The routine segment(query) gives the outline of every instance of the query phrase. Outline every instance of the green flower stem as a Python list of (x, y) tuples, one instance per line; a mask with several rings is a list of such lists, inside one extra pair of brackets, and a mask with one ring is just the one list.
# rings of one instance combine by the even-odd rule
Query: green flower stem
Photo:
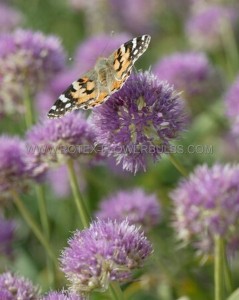
[(173, 154), (169, 154), (169, 156), (168, 156), (170, 161), (181, 174), (185, 177), (187, 177), (188, 173), (188, 172), (181, 163), (177, 160)]
[(223, 300), (224, 298), (224, 291), (223, 272), (223, 262), (224, 246), (223, 239), (218, 235), (217, 234), (214, 238), (214, 245), (215, 249), (214, 254), (214, 282), (215, 300)]
[(30, 213), (25, 206), (18, 195), (14, 190), (12, 193), (15, 204), (17, 207), (22, 216), (37, 238), (41, 243), (45, 249), (48, 255), (51, 259), (55, 266), (57, 267), (58, 264), (53, 251), (50, 245), (48, 240), (42, 233), (38, 226), (35, 222), (33, 218)]
[(83, 198), (80, 192), (80, 191), (77, 180), (77, 176), (75, 172), (73, 160), (71, 159), (69, 159), (67, 163), (68, 172), (70, 181), (71, 188), (73, 193), (75, 203), (80, 216), (81, 222), (84, 228), (88, 227), (89, 226), (90, 218)]
[[(48, 217), (46, 201), (44, 187), (41, 185), (36, 185), (36, 192), (38, 201), (38, 205), (41, 223), (44, 234), (47, 239), (50, 240), (50, 233)], [(57, 283), (57, 278), (56, 273), (57, 271), (54, 265), (51, 260), (47, 256), (47, 262), (49, 273), (50, 281), (53, 286), (56, 287)]]
[(234, 290), (233, 285), (232, 276), (231, 271), (229, 267), (228, 260), (226, 255), (225, 242), (223, 245), (223, 270), (225, 282), (225, 286), (227, 294), (230, 295), (233, 291)]
[(111, 293), (111, 298), (115, 300), (122, 300), (126, 299), (124, 297), (123, 291), (121, 289), (119, 284), (115, 282), (112, 282), (109, 287), (110, 295)]

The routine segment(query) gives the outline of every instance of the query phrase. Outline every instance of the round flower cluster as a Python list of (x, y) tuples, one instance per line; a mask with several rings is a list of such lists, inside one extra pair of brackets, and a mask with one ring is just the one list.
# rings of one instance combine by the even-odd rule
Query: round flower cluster
[(32, 150), (32, 162), (40, 168), (47, 168), (51, 166), (56, 166), (64, 164), (69, 159), (76, 159), (80, 158), (84, 161), (88, 162), (92, 159), (99, 158), (99, 153), (94, 150), (95, 149), (94, 144), (95, 134), (93, 130), (87, 122), (83, 113), (72, 113), (67, 115), (60, 119), (55, 120), (45, 120), (41, 123), (31, 128), (28, 132), (26, 141), (28, 148)]
[(239, 241), (238, 231), (239, 227), (239, 165), (224, 165), (217, 164), (210, 168), (205, 165), (197, 167), (194, 172), (188, 179), (183, 180), (175, 190), (171, 194), (174, 204), (174, 209), (175, 219), (174, 226), (179, 238), (187, 243), (193, 241), (197, 249), (204, 253), (209, 253), (213, 251), (213, 240), (215, 235), (219, 235), (223, 237), (230, 251), (234, 251), (238, 249)]
[(186, 35), (189, 40), (191, 44), (195, 49), (206, 50), (214, 50), (220, 47), (222, 40), (223, 35), (227, 34), (228, 30), (231, 31), (235, 27), (238, 17), (238, 13), (236, 13), (236, 10), (229, 6), (214, 4), (206, 5), (195, 7), (185, 26)]
[(48, 37), (39, 32), (34, 32), (27, 30), (23, 30), (19, 29), (12, 33), (4, 34), (0, 36), (0, 85), (1, 89), (0, 104), (2, 113), (11, 113), (17, 111), (23, 111), (23, 99), (32, 96), (58, 72), (65, 66), (65, 54), (59, 40), (54, 36), (50, 36)]
[(186, 100), (192, 111), (196, 112), (200, 109), (200, 103), (203, 110), (205, 105), (209, 103), (219, 95), (223, 90), (223, 84), (221, 76), (218, 70), (213, 67), (204, 53), (200, 52), (187, 52), (181, 53), (179, 52), (165, 57), (156, 64), (153, 71), (161, 80), (167, 80), (169, 83), (174, 85), (177, 90), (183, 92), (183, 96)]
[(87, 300), (82, 296), (77, 295), (74, 293), (69, 293), (65, 291), (61, 291), (63, 292), (51, 292), (42, 298), (42, 300)]
[(0, 275), (0, 299), (13, 300), (17, 299), (21, 299), (34, 300), (39, 299), (39, 291), (38, 287), (33, 286), (32, 282), (22, 277), (18, 276), (15, 275), (9, 272), (7, 272)]
[(152, 251), (152, 247), (141, 230), (133, 225), (129, 225), (127, 221), (119, 222), (110, 220), (106, 221), (98, 220), (92, 223), (90, 227), (81, 231), (76, 231), (74, 235), (69, 241), (69, 246), (63, 251), (61, 259), (62, 269), (70, 282), (70, 288), (73, 292), (86, 293), (96, 290), (105, 291), (108, 287), (110, 281), (127, 281), (131, 276), (133, 270), (139, 268)]
[(147, 231), (152, 228), (159, 223), (160, 207), (159, 203), (155, 194), (147, 195), (142, 189), (136, 189), (131, 191), (123, 191), (119, 192), (100, 202), (100, 208), (96, 215), (99, 219), (104, 220), (110, 219), (114, 220), (121, 221), (127, 218), (129, 224), (134, 224), (138, 226), (142, 226), (143, 230)]
[(94, 110), (92, 116), (91, 120), (96, 132), (97, 143), (103, 146), (105, 152), (110, 156), (116, 157), (117, 163), (122, 163), (124, 169), (135, 173), (141, 169), (146, 170), (147, 161), (148, 157), (152, 157), (154, 161), (158, 160), (164, 152), (168, 150), (171, 141), (179, 136), (185, 127), (186, 120), (184, 103), (177, 92), (169, 85), (165, 82), (160, 81), (156, 76), (149, 72), (145, 72), (131, 75), (124, 85), (118, 92), (113, 94), (107, 102)]

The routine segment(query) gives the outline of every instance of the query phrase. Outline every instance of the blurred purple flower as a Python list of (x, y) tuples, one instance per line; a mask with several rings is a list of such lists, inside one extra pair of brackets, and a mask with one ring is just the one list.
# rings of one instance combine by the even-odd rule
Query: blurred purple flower
[(55, 120), (45, 120), (41, 123), (34, 126), (28, 132), (26, 142), (29, 150), (32, 154), (36, 164), (39, 164), (39, 167), (47, 168), (54, 165), (57, 166), (64, 164), (69, 158), (74, 159), (81, 158), (81, 161), (89, 161), (100, 158), (99, 152), (96, 152), (94, 146), (95, 134), (93, 130), (90, 126), (82, 112), (77, 113), (72, 113), (67, 115), (63, 118)]
[(16, 111), (21, 112), (23, 111), (23, 98), (34, 96), (41, 87), (45, 84), (58, 72), (62, 70), (65, 64), (65, 54), (59, 40), (54, 36), (46, 36), (39, 32), (35, 32), (19, 29), (12, 33), (0, 35), (0, 85), (1, 89), (0, 104), (3, 113), (12, 113)]
[[(56, 169), (49, 169), (47, 173), (47, 181), (50, 185), (53, 190), (53, 191), (57, 196), (59, 198), (65, 198), (71, 194), (71, 189), (69, 181), (69, 178), (66, 166), (62, 165)], [(79, 164), (74, 164), (74, 168), (77, 174), (78, 183), (81, 191), (84, 191), (86, 186), (86, 181), (85, 183), (84, 178), (82, 175), (80, 171)]]
[(0, 217), (0, 253), (10, 257), (12, 256), (12, 245), (15, 235), (15, 223), (13, 220), (5, 219), (1, 216)]
[(91, 122), (95, 128), (97, 141), (102, 146), (107, 154), (116, 157), (117, 163), (122, 163), (124, 169), (135, 173), (141, 169), (146, 170), (147, 158), (151, 156), (155, 162), (161, 157), (161, 154), (167, 151), (170, 145), (170, 141), (178, 137), (180, 132), (185, 128), (186, 119), (184, 111), (184, 104), (182, 100), (175, 90), (165, 82), (159, 81), (158, 78), (149, 72), (134, 74), (127, 80), (125, 84), (117, 93), (113, 94), (107, 102), (93, 111)]
[(185, 26), (185, 31), (190, 43), (195, 49), (206, 50), (214, 50), (220, 47), (222, 39), (221, 36), (227, 34), (228, 30), (234, 29), (237, 21), (238, 14), (233, 7), (224, 5), (212, 4), (211, 5), (195, 6), (194, 9)]
[(20, 139), (16, 137), (4, 136), (0, 136), (0, 188), (1, 198), (10, 197), (10, 191), (13, 190), (20, 192), (24, 191), (27, 185), (27, 181), (29, 177), (29, 173), (27, 168), (24, 143)]
[(105, 221), (98, 220), (92, 223), (90, 227), (81, 231), (76, 231), (74, 235), (69, 241), (69, 246), (63, 251), (61, 259), (62, 269), (71, 283), (70, 289), (75, 292), (86, 293), (96, 290), (105, 291), (108, 287), (110, 281), (127, 281), (131, 276), (133, 270), (139, 268), (152, 251), (152, 247), (141, 230), (133, 225), (129, 225), (126, 220), (120, 223), (111, 220)]
[(155, 0), (150, 0), (146, 1), (142, 0), (110, 0), (109, 4), (112, 8), (112, 13), (114, 17), (118, 22), (119, 25), (124, 29), (134, 33), (135, 34), (142, 34), (149, 33), (153, 31), (156, 24), (156, 14), (159, 10), (159, 1)]
[(23, 19), (23, 17), (21, 13), (15, 9), (5, 4), (1, 3), (0, 4), (0, 32), (5, 32), (10, 31), (14, 29), (22, 23)]
[(74, 293), (69, 293), (65, 291), (61, 291), (63, 292), (51, 292), (42, 298), (42, 300), (86, 300), (86, 298), (82, 296), (80, 296)]
[[(189, 105), (193, 111), (197, 111), (200, 106), (197, 101), (201, 100), (204, 104), (210, 101), (221, 93), (223, 89), (223, 82), (220, 74), (210, 63), (208, 59), (204, 53), (198, 52), (187, 52), (183, 53), (176, 53), (165, 57), (158, 62), (153, 69), (154, 73), (158, 76), (160, 80), (165, 80), (174, 85), (178, 91), (183, 91), (183, 95), (188, 102)], [(202, 108), (204, 107), (202, 104)]]
[(129, 224), (134, 224), (138, 226), (142, 226), (143, 231), (148, 231), (159, 223), (160, 217), (160, 207), (159, 202), (155, 194), (148, 195), (141, 189), (135, 189), (131, 191), (121, 191), (115, 194), (100, 202), (100, 208), (96, 215), (99, 219), (104, 220), (110, 219), (114, 220), (121, 221), (127, 218)]
[(235, 81), (229, 89), (226, 95), (225, 100), (226, 109), (227, 115), (229, 119), (231, 122), (231, 130), (233, 135), (237, 137), (239, 137), (239, 103), (238, 99), (239, 91), (239, 76), (238, 76)]
[(98, 58), (103, 56), (107, 57), (117, 49), (124, 43), (128, 41), (132, 37), (128, 34), (124, 33), (119, 33), (121, 34), (116, 34), (112, 36), (105, 34), (100, 34), (92, 37), (80, 44), (76, 51), (75, 58), (75, 64), (77, 65), (81, 76), (85, 72), (92, 68), (95, 64)]
[(8, 296), (7, 298), (2, 298), (0, 299), (9, 300), (14, 300), (18, 299), (27, 300), (35, 300), (39, 299), (39, 291), (38, 287), (33, 286), (32, 282), (29, 280), (19, 276), (13, 274), (9, 272), (5, 272), (7, 273), (2, 273), (0, 276), (0, 291), (4, 294)]
[(202, 253), (210, 253), (213, 249), (213, 239), (215, 235), (221, 235), (227, 244), (229, 250), (233, 251), (238, 250), (239, 240), (238, 232), (239, 226), (239, 165), (224, 165), (217, 164), (210, 168), (205, 165), (197, 167), (188, 179), (183, 180), (171, 194), (174, 204), (174, 212), (175, 218), (174, 227), (180, 240), (188, 243), (193, 241), (196, 248)]

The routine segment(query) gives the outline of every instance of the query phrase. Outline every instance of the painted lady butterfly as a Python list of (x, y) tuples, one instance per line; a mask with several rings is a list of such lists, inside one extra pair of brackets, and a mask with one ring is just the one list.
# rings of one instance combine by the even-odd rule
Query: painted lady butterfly
[(142, 35), (131, 40), (125, 43), (107, 58), (100, 58), (98, 59), (94, 68), (86, 73), (80, 78), (72, 83), (60, 96), (50, 110), (48, 114), (48, 118), (59, 118), (66, 114), (66, 113), (76, 109), (90, 109), (102, 104), (115, 92), (121, 88), (130, 75), (133, 66), (135, 62), (147, 49), (151, 38), (149, 35)]

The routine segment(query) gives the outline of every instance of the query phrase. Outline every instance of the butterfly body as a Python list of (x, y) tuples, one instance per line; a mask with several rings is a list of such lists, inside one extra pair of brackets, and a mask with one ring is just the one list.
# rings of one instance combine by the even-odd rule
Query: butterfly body
[(71, 111), (77, 109), (90, 109), (100, 105), (106, 101), (112, 94), (121, 88), (130, 75), (133, 66), (135, 62), (146, 50), (150, 41), (150, 35), (144, 35), (133, 39), (124, 44), (107, 58), (101, 57), (98, 59), (93, 69), (84, 74), (82, 77), (72, 83), (60, 96), (50, 110), (48, 114), (48, 118), (58, 118)]

